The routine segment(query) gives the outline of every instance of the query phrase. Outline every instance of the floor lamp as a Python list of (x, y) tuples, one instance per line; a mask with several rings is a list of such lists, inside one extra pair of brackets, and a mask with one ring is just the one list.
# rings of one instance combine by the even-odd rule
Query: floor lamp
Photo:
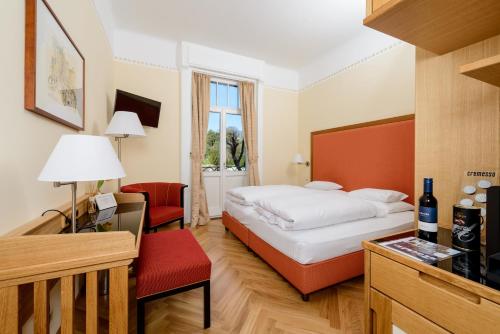
[[(144, 137), (145, 135), (144, 129), (141, 123), (137, 114), (133, 112), (123, 111), (116, 111), (113, 116), (105, 132), (105, 134), (114, 137), (118, 144), (118, 159), (122, 162), (121, 153), (121, 143), (122, 139), (130, 137)], [(121, 179), (118, 179), (118, 192), (122, 191), (121, 190)]]
[(71, 185), (72, 197), (72, 212), (71, 216), (72, 228), (73, 233), (77, 233), (76, 212), (76, 200), (77, 182), (84, 181), (91, 181), (117, 179), (124, 177), (126, 175), (120, 162), (117, 158), (116, 154), (108, 138), (99, 136), (79, 135), (62, 135), (37, 179), (40, 181), (54, 182), (54, 187), (59, 187), (65, 185)]

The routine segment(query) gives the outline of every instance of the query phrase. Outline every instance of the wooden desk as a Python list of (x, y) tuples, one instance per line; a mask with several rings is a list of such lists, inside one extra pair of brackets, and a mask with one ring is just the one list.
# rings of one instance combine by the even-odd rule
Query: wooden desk
[(500, 291), (436, 266), (426, 264), (395, 252), (377, 244), (377, 242), (364, 241), (365, 254), (365, 333), (393, 333), (394, 326), (408, 334), (417, 333), (433, 334), (454, 333), (500, 333)]
[[(34, 327), (36, 333), (48, 333), (50, 308), (49, 303), (51, 286), (58, 280), (61, 285), (61, 333), (73, 333), (75, 318), (75, 276), (84, 274), (86, 284), (86, 331), (96, 333), (98, 328), (97, 273), (101, 270), (109, 270), (110, 275), (109, 312), (109, 333), (128, 333), (128, 267), (138, 255), (145, 210), (144, 197), (140, 194), (116, 194), (117, 204), (138, 202), (143, 208), (139, 211), (138, 234), (134, 235), (128, 231), (120, 231), (104, 233), (59, 234), (66, 226), (61, 215), (52, 213), (46, 216), (38, 218), (24, 225), (0, 239), (0, 333), (18, 333), (27, 317), (34, 313)], [(78, 217), (85, 216), (88, 205), (88, 196), (82, 196), (78, 201)], [(70, 212), (70, 205), (66, 204), (58, 208), (66, 214)]]

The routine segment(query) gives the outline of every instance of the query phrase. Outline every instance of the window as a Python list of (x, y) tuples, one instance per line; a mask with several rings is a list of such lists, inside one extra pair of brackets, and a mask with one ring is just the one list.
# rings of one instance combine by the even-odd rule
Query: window
[[(237, 84), (223, 80), (214, 79), (211, 83), (210, 88), (210, 94), (211, 108), (209, 116), (205, 157), (203, 161), (202, 168), (204, 172), (219, 172), (222, 164), (226, 171), (235, 172), (242, 172), (246, 171), (246, 155), (241, 114), (239, 107), (239, 88)], [(221, 142), (225, 145), (225, 149), (221, 147)]]
[(202, 163), (202, 170), (210, 172), (219, 171), (220, 169), (220, 113), (214, 112), (210, 112), (208, 120), (208, 127), (206, 143), (205, 157)]

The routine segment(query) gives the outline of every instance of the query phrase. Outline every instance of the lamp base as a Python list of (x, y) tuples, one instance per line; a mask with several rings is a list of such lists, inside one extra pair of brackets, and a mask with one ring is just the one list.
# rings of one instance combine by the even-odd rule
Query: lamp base
[(77, 233), (77, 224), (76, 220), (77, 220), (76, 199), (77, 183), (75, 182), (54, 182), (54, 187), (60, 187), (66, 185), (71, 185), (72, 197), (72, 212), (71, 217), (72, 233)]

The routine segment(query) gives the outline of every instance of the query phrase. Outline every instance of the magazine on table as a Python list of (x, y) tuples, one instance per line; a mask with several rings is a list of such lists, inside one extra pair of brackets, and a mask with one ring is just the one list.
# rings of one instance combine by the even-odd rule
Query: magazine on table
[(387, 241), (379, 243), (380, 245), (410, 257), (419, 261), (431, 264), (462, 254), (463, 252), (451, 248), (414, 237), (408, 237), (400, 239)]

